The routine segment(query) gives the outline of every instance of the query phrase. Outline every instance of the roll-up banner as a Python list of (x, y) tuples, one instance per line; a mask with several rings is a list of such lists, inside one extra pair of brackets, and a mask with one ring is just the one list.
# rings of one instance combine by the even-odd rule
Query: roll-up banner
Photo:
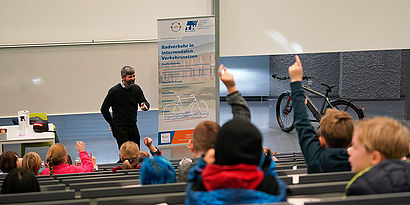
[(219, 100), (219, 96), (217, 96), (215, 79), (217, 81), (215, 70), (215, 17), (190, 17), (188, 18), (158, 19), (158, 40), (159, 100), (158, 137), (158, 145), (169, 145), (187, 143), (192, 136), (195, 126), (200, 122), (204, 120), (209, 120), (216, 121), (216, 100)]

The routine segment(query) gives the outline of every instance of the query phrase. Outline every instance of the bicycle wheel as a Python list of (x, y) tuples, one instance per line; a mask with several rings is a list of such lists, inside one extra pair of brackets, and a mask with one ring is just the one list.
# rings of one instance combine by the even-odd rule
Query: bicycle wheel
[(162, 111), (162, 115), (165, 120), (176, 120), (182, 117), (183, 111), (181, 106), (177, 104), (169, 104), (165, 106)]
[(208, 108), (207, 104), (203, 101), (194, 101), (190, 108), (190, 113), (192, 114), (192, 118), (200, 118), (207, 117), (209, 113), (208, 112)]
[(290, 96), (290, 93), (286, 92), (283, 92), (279, 97), (277, 101), (276, 108), (276, 115), (277, 121), (280, 127), (283, 131), (288, 132), (292, 131), (294, 128), (294, 120), (293, 107), (293, 103)]
[(208, 110), (208, 106), (206, 102), (202, 101), (198, 101), (198, 106), (200, 113), (202, 117), (207, 117), (209, 114)]
[[(339, 110), (347, 112), (352, 118), (355, 122), (355, 120), (360, 120), (364, 118), (364, 114), (363, 110), (353, 103), (349, 101), (341, 99), (333, 101), (332, 100), (331, 104), (333, 107)], [(330, 107), (329, 105), (328, 108)]]

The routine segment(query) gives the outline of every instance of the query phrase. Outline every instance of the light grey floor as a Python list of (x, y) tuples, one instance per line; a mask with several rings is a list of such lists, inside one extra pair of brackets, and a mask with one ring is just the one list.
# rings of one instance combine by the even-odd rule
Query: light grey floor
[[(74, 160), (78, 155), (75, 145), (75, 141), (82, 140), (85, 142), (87, 151), (92, 153), (97, 159), (97, 163), (112, 163), (118, 161), (118, 149), (115, 141), (108, 129), (108, 125), (99, 113), (94, 114), (69, 115), (61, 116), (49, 116), (49, 121), (55, 123), (57, 128), (57, 133), (60, 140), (67, 148), (68, 152)], [(275, 110), (276, 100), (269, 100), (267, 101), (252, 101), (248, 102), (251, 110), (251, 115), (252, 123), (258, 127), (263, 135), (264, 139), (263, 144), (274, 151), (281, 152), (287, 152), (300, 151), (297, 136), (295, 131), (287, 133), (281, 131), (276, 121)], [(398, 101), (362, 101), (354, 102), (360, 107), (364, 107), (367, 117), (371, 117), (380, 115), (393, 117), (409, 127), (410, 123), (404, 120), (404, 100)], [(157, 145), (157, 135), (158, 119), (157, 121), (158, 110), (138, 113), (138, 126), (140, 130), (141, 139), (147, 136), (152, 137), (155, 145)], [(161, 147), (164, 156), (170, 159), (179, 159), (183, 157), (190, 157), (191, 154), (185, 145)], [(221, 102), (220, 113), (221, 124), (232, 118), (230, 107), (225, 102)], [(4, 145), (2, 149), (16, 151), (20, 154), (19, 145)], [(34, 149), (44, 158), (47, 152), (47, 148)], [(7, 125), (11, 123), (11, 119), (0, 119), (0, 125)], [(141, 142), (142, 146), (141, 150), (149, 151)]]

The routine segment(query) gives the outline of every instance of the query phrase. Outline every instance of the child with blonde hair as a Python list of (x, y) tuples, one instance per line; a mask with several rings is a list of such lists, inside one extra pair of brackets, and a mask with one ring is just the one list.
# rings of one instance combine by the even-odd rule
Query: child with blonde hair
[(30, 153), (25, 154), (22, 161), (22, 168), (32, 171), (35, 174), (33, 175), (38, 175), (41, 167), (41, 159), (39, 155), (37, 153), (33, 152), (28, 152)]
[[(122, 166), (120, 166), (112, 168), (112, 170), (115, 174), (117, 170), (137, 169), (141, 167), (140, 161), (141, 162), (146, 157), (147, 153), (143, 151), (141, 151), (136, 143), (131, 141), (126, 141), (128, 142), (123, 143), (120, 148), (120, 158), (123, 163)], [(161, 156), (161, 152), (159, 149), (152, 145), (152, 139), (148, 137), (144, 137), (144, 143), (149, 149), (153, 157), (154, 156)]]
[(353, 135), (352, 144), (348, 151), (350, 164), (353, 172), (357, 173), (351, 180), (346, 187), (346, 195), (357, 195), (374, 194), (398, 192), (406, 192), (410, 191), (410, 164), (399, 159), (408, 153), (408, 144), (409, 132), (407, 128), (394, 119), (385, 117), (376, 117), (356, 122)]
[(46, 163), (48, 167), (44, 169), (41, 173), (41, 175), (49, 175), (51, 176), (55, 174), (79, 173), (84, 172), (93, 172), (94, 168), (94, 164), (92, 162), (91, 158), (85, 150), (85, 146), (83, 141), (76, 141), (76, 147), (79, 153), (82, 164), (81, 166), (71, 165), (67, 164), (67, 153), (66, 148), (63, 144), (57, 143), (51, 146), (47, 154), (47, 163)]

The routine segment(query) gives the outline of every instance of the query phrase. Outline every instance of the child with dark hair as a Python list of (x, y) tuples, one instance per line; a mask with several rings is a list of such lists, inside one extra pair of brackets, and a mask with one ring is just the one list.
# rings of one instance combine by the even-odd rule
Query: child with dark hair
[(30, 153), (25, 154), (23, 158), (22, 164), (22, 168), (27, 169), (31, 171), (36, 175), (38, 175), (41, 167), (41, 159), (39, 155), (37, 153), (33, 152), (28, 152)]
[(89, 155), (85, 150), (84, 142), (80, 141), (76, 141), (76, 147), (79, 153), (82, 164), (81, 166), (71, 165), (67, 164), (67, 152), (65, 147), (63, 144), (57, 143), (51, 146), (48, 151), (47, 156), (47, 162), (48, 168), (45, 168), (41, 173), (41, 175), (49, 175), (51, 176), (55, 174), (79, 173), (84, 172), (93, 172), (94, 166)]
[[(120, 166), (112, 168), (112, 170), (115, 174), (117, 170), (137, 169), (141, 167), (141, 163), (139, 162), (143, 162), (146, 157), (147, 153), (140, 150), (138, 146), (135, 142), (130, 141), (126, 141), (128, 142), (123, 143), (120, 148), (120, 158), (123, 163), (122, 166)], [(154, 156), (161, 156), (161, 152), (157, 147), (153, 146), (151, 137), (145, 137), (144, 139), (144, 143), (149, 149), (153, 157)]]
[(140, 180), (142, 185), (153, 184), (159, 184), (172, 183), (176, 182), (176, 176), (174, 168), (169, 160), (162, 156), (156, 156), (153, 158), (146, 158), (140, 169)]
[(8, 151), (7, 152), (3, 152), (0, 156), (0, 168), (1, 172), (5, 173), (9, 173), (12, 170), (18, 167), (18, 156), (16, 152)]
[(293, 65), (289, 67), (289, 75), (291, 82), (290, 84), (294, 109), (295, 127), (298, 133), (299, 143), (307, 165), (308, 173), (337, 172), (335, 171), (349, 171), (351, 168), (348, 159), (347, 148), (351, 142), (353, 130), (353, 122), (351, 116), (345, 112), (333, 109), (328, 109), (320, 122), (320, 131), (317, 133), (312, 125), (306, 110), (304, 91), (302, 87), (303, 71), (301, 62), (298, 56), (295, 56), (296, 61)]
[(277, 202), (286, 200), (286, 186), (277, 176), (275, 169), (275, 164), (270, 156), (265, 157), (262, 146), (262, 136), (258, 129), (248, 121), (237, 119), (233, 119), (223, 125), (217, 134), (216, 139), (215, 148), (209, 149), (205, 156), (199, 159), (195, 166), (190, 170), (189, 177), (189, 182), (186, 191), (186, 204), (237, 204), (268, 203)]
[(29, 170), (20, 168), (16, 168), (11, 171), (10, 172), (6, 177), (3, 183), (1, 193), (4, 194), (16, 193), (35, 192), (39, 192), (40, 190), (39, 184), (37, 179), (35, 175)]

